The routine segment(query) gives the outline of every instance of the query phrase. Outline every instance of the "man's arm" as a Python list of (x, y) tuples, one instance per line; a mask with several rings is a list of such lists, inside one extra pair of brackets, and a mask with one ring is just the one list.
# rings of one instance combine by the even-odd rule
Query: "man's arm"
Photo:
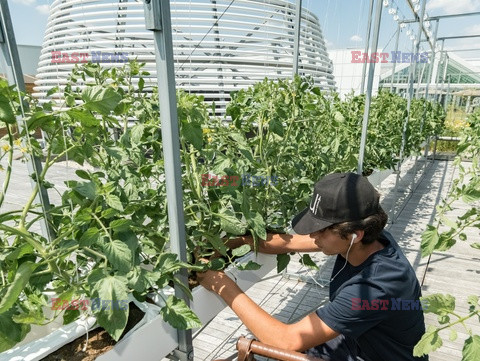
[(340, 335), (329, 327), (313, 312), (298, 322), (293, 324), (285, 324), (271, 316), (255, 303), (237, 286), (235, 282), (222, 272), (212, 271), (197, 274), (200, 284), (209, 290), (219, 294), (238, 316), (248, 329), (254, 334), (257, 339), (266, 344), (288, 350), (303, 351), (323, 343)]
[[(271, 254), (279, 254), (291, 252), (315, 252), (319, 251), (318, 245), (314, 242), (314, 238), (310, 237), (310, 235), (301, 235), (279, 234), (271, 234), (269, 233), (266, 240), (259, 240), (258, 251), (262, 253)], [(253, 236), (243, 236), (238, 238), (228, 241), (228, 246), (231, 248), (235, 248), (240, 246), (243, 244), (249, 244), (253, 248)]]

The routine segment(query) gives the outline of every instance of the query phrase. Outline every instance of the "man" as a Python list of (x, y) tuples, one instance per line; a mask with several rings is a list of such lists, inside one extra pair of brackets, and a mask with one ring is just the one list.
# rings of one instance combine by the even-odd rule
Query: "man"
[[(419, 300), (421, 290), (414, 271), (391, 235), (384, 230), (388, 218), (379, 204), (379, 195), (366, 178), (352, 173), (339, 173), (328, 175), (316, 183), (310, 205), (292, 220), (292, 227), (297, 235), (269, 234), (266, 240), (259, 245), (259, 252), (275, 254), (296, 251), (300, 252), (321, 251), (328, 255), (337, 255), (330, 283), (330, 303), (308, 315), (297, 323), (285, 324), (269, 315), (240, 290), (233, 280), (221, 272), (208, 271), (199, 275), (199, 281), (206, 288), (220, 295), (247, 327), (261, 342), (288, 350), (305, 351), (310, 354), (331, 361), (350, 361), (421, 360), (412, 356), (413, 348), (425, 331), (423, 312)], [(253, 244), (251, 237), (244, 237), (243, 242)]]

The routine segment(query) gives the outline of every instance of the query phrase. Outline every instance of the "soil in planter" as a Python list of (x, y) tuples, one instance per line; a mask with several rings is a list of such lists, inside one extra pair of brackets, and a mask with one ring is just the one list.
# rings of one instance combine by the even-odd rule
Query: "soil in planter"
[[(85, 335), (65, 345), (58, 350), (42, 359), (40, 361), (91, 361), (113, 348), (116, 343), (106, 331), (101, 327), (89, 332), (88, 346), (84, 352), (83, 350), (86, 340), (86, 335)], [(139, 322), (144, 317), (144, 313), (133, 303), (129, 303), (129, 315), (126, 327), (120, 339)]]

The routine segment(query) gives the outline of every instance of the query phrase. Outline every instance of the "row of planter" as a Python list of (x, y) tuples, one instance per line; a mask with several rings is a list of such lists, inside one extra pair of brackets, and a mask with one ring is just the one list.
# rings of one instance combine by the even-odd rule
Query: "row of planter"
[[(161, 303), (157, 304), (134, 302), (145, 314), (144, 318), (130, 331), (109, 351), (96, 359), (100, 361), (130, 360), (140, 357), (146, 361), (154, 361), (162, 359), (178, 347), (177, 330), (165, 322), (159, 312)], [(63, 346), (97, 327), (96, 319), (92, 317), (87, 317), (55, 330), (45, 328), (46, 335), (30, 342), (4, 352), (0, 354), (0, 361), (38, 361), (59, 349)], [(260, 280), (276, 266), (276, 257), (269, 255), (250, 253), (237, 261), (239, 265), (253, 261), (263, 266), (257, 270), (238, 271), (235, 267), (229, 267), (226, 271), (227, 275), (235, 279), (240, 288), (245, 291)], [(204, 325), (212, 319), (226, 306), (221, 298), (201, 287), (196, 287), (192, 292), (193, 300), (190, 306)]]

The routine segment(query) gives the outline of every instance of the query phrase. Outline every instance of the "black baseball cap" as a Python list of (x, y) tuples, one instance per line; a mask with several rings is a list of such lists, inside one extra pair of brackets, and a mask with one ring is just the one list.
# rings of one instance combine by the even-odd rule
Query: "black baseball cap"
[(360, 220), (377, 213), (380, 209), (378, 193), (365, 177), (354, 173), (334, 173), (326, 176), (318, 181), (314, 186), (313, 196), (309, 206), (293, 218), (291, 222), (293, 230), (298, 234), (309, 234), (323, 229), (337, 223)]

